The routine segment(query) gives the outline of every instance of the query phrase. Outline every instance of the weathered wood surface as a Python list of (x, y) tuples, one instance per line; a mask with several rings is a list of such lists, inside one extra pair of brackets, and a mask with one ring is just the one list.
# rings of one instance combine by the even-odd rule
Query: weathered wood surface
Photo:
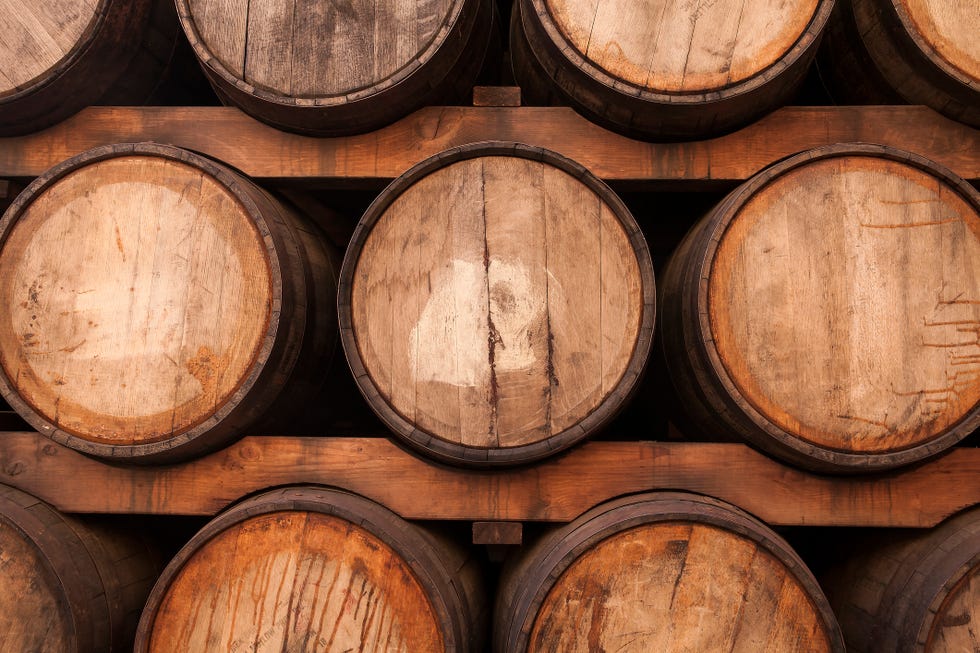
[(775, 525), (897, 526), (926, 527), (980, 501), (980, 449), (957, 448), (941, 458), (909, 470), (859, 478), (836, 478), (814, 475), (786, 467), (741, 444), (710, 443), (588, 442), (557, 458), (525, 469), (494, 471), (459, 470), (435, 465), (413, 456), (386, 439), (248, 437), (219, 452), (183, 465), (154, 468), (109, 466), (54, 443), (33, 432), (0, 434), (0, 482), (19, 487), (68, 512), (213, 515), (242, 497), (266, 488), (298, 483), (314, 483), (344, 488), (384, 504), (406, 519), (427, 519), (568, 522), (602, 501), (625, 494), (660, 488), (682, 489), (719, 497)]
[(234, 507), (200, 531), (168, 566), (148, 599), (134, 649), (138, 653), (205, 650), (242, 651), (350, 651), (411, 653), (424, 651), (475, 652), (483, 638), (484, 594), (473, 565), (461, 547), (433, 539), (380, 506), (344, 492), (319, 488), (289, 488), (262, 494)]
[(341, 274), (339, 297), (341, 338), (358, 383), (371, 405), (393, 431), (424, 451), (455, 462), (512, 464), (538, 459), (568, 446), (606, 423), (635, 387), (651, 347), (655, 290), (652, 265), (645, 241), (628, 210), (600, 181), (550, 152), (491, 143), (446, 152), (412, 170), (387, 189), (368, 210), (353, 237)]
[(683, 0), (519, 0), (515, 5), (511, 28), (511, 49), (515, 76), (531, 104), (571, 104), (599, 123), (626, 134), (657, 140), (702, 138), (735, 129), (785, 103), (803, 79), (834, 3), (828, 0), (714, 0), (706, 3)]
[(838, 615), (850, 651), (857, 653), (892, 651), (896, 653), (950, 653), (980, 650), (980, 633), (976, 630), (980, 616), (980, 512), (975, 509), (959, 515), (931, 530), (885, 534), (872, 533), (853, 542), (854, 550), (845, 564), (826, 573), (824, 581), (830, 600)]
[(748, 651), (844, 653), (844, 642), (834, 616), (815, 578), (783, 539), (758, 520), (726, 504), (696, 495), (668, 492), (632, 496), (601, 505), (521, 551), (516, 564), (505, 570), (497, 596), (494, 650), (503, 653), (545, 653), (555, 651)]
[(422, 160), (454, 146), (491, 139), (517, 141), (554, 150), (577, 161), (603, 180), (621, 182), (666, 181), (690, 190), (744, 181), (771, 163), (804, 149), (840, 142), (874, 142), (907, 149), (945, 165), (964, 178), (980, 181), (980, 132), (950, 120), (924, 107), (786, 107), (735, 133), (705, 141), (666, 144), (644, 143), (611, 133), (565, 108), (426, 107), (397, 123), (366, 135), (320, 140), (281, 132), (251, 119), (235, 109), (218, 107), (157, 108), (93, 107), (39, 134), (0, 140), (0, 177), (31, 178), (72, 156), (99, 145), (121, 142), (153, 141), (169, 143), (212, 156), (258, 179), (366, 181), (378, 188)]
[(811, 469), (862, 471), (911, 463), (953, 445), (980, 425), (980, 221), (980, 193), (922, 159), (884, 147), (840, 145), (804, 153), (766, 171), (721, 202), (678, 249), (664, 277), (665, 352), (682, 399), (706, 430), (723, 421), (729, 431)]
[(99, 456), (149, 459), (192, 455), (217, 444), (273, 412), (276, 401), (301, 401), (295, 389), (308, 399), (320, 388), (323, 370), (333, 351), (336, 335), (333, 295), (336, 286), (329, 248), (290, 211), (246, 179), (205, 158), (168, 146), (146, 144), (99, 147), (53, 168), (22, 193), (0, 223), (0, 305), (6, 318), (0, 324), (0, 393), (35, 428), (58, 441)]

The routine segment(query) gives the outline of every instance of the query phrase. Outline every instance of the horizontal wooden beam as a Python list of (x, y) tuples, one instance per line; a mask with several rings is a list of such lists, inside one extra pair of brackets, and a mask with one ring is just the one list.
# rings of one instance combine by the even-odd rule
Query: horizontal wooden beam
[(930, 527), (959, 510), (980, 503), (980, 449), (960, 448), (933, 462), (904, 471), (873, 476), (837, 478), (810, 474), (782, 465), (741, 444), (628, 442), (591, 442), (535, 466), (506, 471), (474, 471), (451, 468), (423, 461), (383, 438), (316, 438), (248, 437), (226, 449), (190, 463), (160, 467), (127, 467), (106, 465), (51, 442), (37, 433), (0, 433), (0, 482), (28, 491), (66, 512), (213, 515), (246, 495), (268, 488), (293, 484), (319, 484), (347, 489), (383, 504), (408, 519), (494, 521), (570, 521), (597, 504), (621, 495), (658, 489), (688, 490), (728, 501), (775, 525), (876, 526)]
[(807, 148), (840, 142), (874, 142), (912, 151), (947, 166), (965, 179), (980, 180), (980, 131), (954, 122), (922, 106), (872, 106), (864, 107), (786, 107), (733, 134), (704, 141), (661, 144), (636, 141), (605, 130), (563, 107), (426, 107), (388, 127), (367, 134), (341, 138), (315, 138), (286, 133), (261, 124), (231, 107), (91, 107), (60, 124), (30, 136), (0, 139), (0, 178), (29, 178), (82, 151), (108, 143), (150, 141), (169, 143), (213, 156), (257, 179), (358, 182), (378, 185), (396, 177), (422, 159), (456, 145), (485, 140), (519, 141), (555, 150), (579, 162), (603, 180), (628, 183), (671, 182), (676, 188), (692, 190), (743, 181), (774, 161)]

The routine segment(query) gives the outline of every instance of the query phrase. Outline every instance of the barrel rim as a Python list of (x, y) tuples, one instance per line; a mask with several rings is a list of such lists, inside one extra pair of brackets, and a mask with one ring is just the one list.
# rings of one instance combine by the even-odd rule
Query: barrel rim
[[(536, 461), (570, 447), (610, 421), (636, 389), (642, 376), (652, 346), (656, 307), (656, 289), (651, 255), (641, 229), (624, 203), (608, 186), (580, 164), (554, 151), (521, 143), (505, 141), (481, 141), (454, 147), (419, 162), (388, 185), (370, 205), (356, 227), (344, 257), (339, 278), (337, 297), (340, 335), (349, 366), (360, 391), (377, 415), (404, 442), (417, 451), (445, 462), (476, 467), (512, 466)], [(352, 323), (351, 302), (355, 272), (362, 249), (374, 226), (401, 194), (432, 172), (457, 162), (488, 156), (516, 157), (552, 165), (582, 183), (606, 203), (619, 221), (632, 247), (639, 268), (643, 305), (636, 339), (632, 353), (620, 379), (584, 419), (560, 432), (532, 443), (510, 447), (495, 448), (458, 444), (420, 429), (400, 415), (381, 394), (364, 364)]]
[[(526, 21), (534, 20), (537, 26), (545, 32), (557, 55), (573, 67), (581, 71), (594, 82), (618, 94), (649, 103), (669, 105), (699, 105), (720, 102), (756, 91), (791, 68), (817, 46), (823, 31), (830, 17), (835, 0), (818, 0), (818, 5), (806, 27), (790, 48), (775, 62), (743, 80), (714, 89), (683, 92), (652, 91), (618, 78), (607, 72), (580, 53), (568, 40), (554, 22), (545, 0), (516, 0), (520, 7), (521, 32), (527, 35)], [(539, 47), (528, 41), (532, 54), (537, 60)]]
[(383, 505), (341, 488), (305, 484), (265, 490), (229, 507), (209, 522), (188, 541), (166, 566), (150, 593), (139, 621), (133, 650), (137, 653), (148, 652), (157, 614), (173, 582), (194, 556), (220, 534), (255, 517), (281, 512), (314, 512), (338, 518), (361, 528), (381, 541), (400, 557), (421, 587), (437, 621), (448, 653), (464, 650), (463, 626), (453, 618), (453, 614), (462, 614), (462, 600), (441, 557), (436, 550), (411, 524)]
[[(708, 245), (699, 253), (693, 267), (698, 271), (697, 304), (698, 315), (697, 327), (699, 335), (712, 334), (708, 297), (709, 277), (719, 245), (732, 221), (747, 201), (785, 173), (813, 162), (832, 158), (855, 157), (882, 158), (904, 164), (940, 179), (980, 213), (980, 192), (949, 169), (920, 155), (889, 146), (870, 143), (839, 143), (812, 148), (786, 158), (760, 172), (726, 196), (711, 214), (711, 222), (707, 229)], [(702, 336), (703, 347), (711, 366), (710, 371), (746, 417), (769, 437), (752, 437), (748, 431), (744, 435), (761, 448), (792, 456), (801, 454), (808, 459), (827, 464), (839, 471), (878, 471), (913, 463), (938, 455), (980, 427), (980, 402), (943, 432), (930, 440), (902, 448), (884, 452), (851, 453), (847, 451), (816, 444), (784, 431), (775, 425), (743, 395), (717, 352), (713, 336), (708, 343)]]
[(0, 219), (0, 256), (11, 232), (26, 208), (43, 192), (69, 174), (89, 165), (112, 159), (133, 156), (157, 157), (203, 171), (221, 185), (237, 201), (256, 229), (258, 238), (265, 251), (270, 280), (270, 298), (264, 333), (237, 385), (217, 409), (176, 434), (147, 443), (111, 444), (95, 441), (53, 425), (37, 410), (22, 398), (0, 364), (0, 396), (36, 430), (58, 443), (89, 455), (112, 458), (122, 455), (132, 458), (151, 456), (187, 446), (225, 420), (247, 397), (276, 349), (282, 306), (282, 264), (274, 243), (272, 233), (256, 202), (245, 189), (245, 180), (215, 161), (175, 146), (150, 142), (101, 145), (67, 159), (39, 176), (21, 192)]
[[(940, 53), (917, 27), (909, 12), (903, 0), (892, 0), (887, 3), (877, 3), (880, 7), (879, 11), (883, 14), (890, 8), (902, 29), (902, 35), (910, 40), (922, 57), (931, 67), (953, 79), (976, 93), (980, 94), (980, 79), (972, 77)], [(915, 52), (908, 53), (905, 48), (900, 48), (899, 52), (906, 52), (909, 56), (914, 56)]]
[(799, 584), (824, 624), (831, 648), (836, 653), (845, 653), (843, 636), (830, 604), (815, 577), (799, 556), (786, 541), (762, 521), (738, 507), (710, 496), (680, 491), (653, 491), (624, 496), (593, 507), (571, 522), (557, 529), (526, 554), (527, 571), (514, 597), (497, 596), (499, 606), (505, 598), (511, 599), (502, 612), (509, 630), (498, 634), (503, 640), (494, 647), (502, 651), (526, 651), (540, 609), (553, 587), (582, 554), (606, 539), (640, 526), (676, 521), (684, 521), (711, 526), (733, 533), (757, 544), (776, 559)]
[(53, 65), (22, 85), (5, 92), (0, 91), (0, 106), (18, 101), (35, 93), (51, 84), (71, 69), (77, 61), (87, 55), (97, 35), (104, 26), (113, 4), (125, 6), (129, 6), (130, 2), (115, 0), (101, 0), (95, 11), (92, 18), (72, 48)]
[(453, 0), (452, 10), (446, 14), (439, 28), (427, 44), (391, 75), (373, 84), (352, 89), (344, 92), (307, 98), (293, 96), (266, 88), (258, 87), (233, 73), (216, 57), (200, 34), (190, 4), (190, 0), (176, 0), (177, 13), (184, 32), (201, 65), (214, 73), (224, 82), (239, 92), (279, 106), (295, 108), (325, 108), (345, 105), (380, 95), (407, 79), (431, 61), (444, 46), (451, 41), (450, 36), (457, 25), (468, 0)]

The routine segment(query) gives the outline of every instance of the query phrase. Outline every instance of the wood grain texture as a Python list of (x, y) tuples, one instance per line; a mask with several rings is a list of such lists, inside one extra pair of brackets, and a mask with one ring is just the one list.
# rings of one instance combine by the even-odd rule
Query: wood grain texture
[[(302, 404), (317, 395), (335, 347), (335, 256), (318, 231), (248, 180), (207, 159), (174, 147), (143, 143), (98, 147), (53, 167), (20, 195), (0, 223), (0, 295), (6, 319), (0, 325), (0, 393), (27, 421), (53, 439), (94, 455), (154, 461), (186, 457), (219, 446), (262, 418), (289, 428)], [(303, 410), (312, 416), (323, 410), (315, 406)]]
[(897, 531), (888, 534), (872, 532), (851, 542), (854, 552), (845, 562), (827, 572), (824, 581), (830, 599), (839, 617), (849, 650), (859, 653), (888, 650), (898, 653), (933, 653), (976, 650), (980, 642), (975, 624), (980, 616), (980, 595), (976, 589), (980, 571), (980, 517), (975, 509), (959, 514), (929, 530)]
[(558, 30), (581, 55), (612, 76), (640, 88), (666, 92), (702, 92), (719, 89), (742, 81), (770, 67), (792, 47), (808, 28), (819, 0), (721, 0), (697, 2), (686, 0), (655, 0), (644, 2), (629, 0), (543, 0)]
[[(897, 526), (921, 527), (934, 525), (949, 515), (980, 502), (980, 451), (972, 448), (955, 449), (939, 459), (905, 471), (857, 478), (837, 478), (810, 474), (782, 465), (742, 444), (622, 442), (587, 442), (562, 456), (531, 467), (488, 473), (433, 465), (401, 449), (387, 439), (247, 437), (221, 451), (179, 466), (152, 468), (110, 466), (56, 444), (35, 433), (5, 433), (0, 436), (0, 481), (26, 490), (67, 512), (214, 515), (242, 497), (272, 487), (301, 483), (315, 483), (343, 488), (385, 505), (406, 519), (568, 522), (602, 501), (626, 494), (662, 488), (676, 488), (718, 497), (749, 511), (772, 525)], [(724, 461), (725, 474), (718, 474), (719, 461)]]
[(980, 8), (968, 0), (898, 0), (895, 5), (902, 13), (903, 18), (907, 17), (908, 24), (925, 44), (932, 49), (949, 66), (969, 80), (980, 86), (980, 40), (976, 37), (980, 28)]
[(713, 343), (727, 372), (748, 401), (777, 426), (821, 447), (855, 452), (882, 453), (910, 448), (938, 437), (974, 411), (980, 398), (980, 209), (935, 176), (902, 163), (865, 157), (841, 157), (816, 162), (782, 175), (746, 201), (732, 218), (715, 253), (707, 290)]
[(82, 43), (82, 36), (96, 19), (98, 14), (104, 8), (95, 0), (46, 0), (42, 2), (27, 2), (23, 0), (4, 0), (0, 5), (0, 97), (27, 86), (53, 68)]
[(455, 99), (462, 90), (468, 95), (487, 49), (493, 20), (490, 3), (483, 0), (422, 0), (418, 2), (376, 3), (364, 0), (327, 4), (314, 0), (275, 2), (244, 0), (177, 0), (177, 9), (190, 43), (219, 94), (261, 120), (291, 131), (328, 135), (365, 131), (392, 121), (416, 107), (441, 97)]
[(162, 565), (159, 554), (147, 540), (114, 524), (63, 515), (34, 497), (12, 487), (0, 484), (0, 592), (0, 645), (6, 651), (70, 651), (76, 653), (119, 653), (131, 649), (139, 614)]
[(785, 542), (761, 523), (741, 511), (711, 499), (676, 492), (631, 496), (600, 505), (573, 522), (549, 534), (529, 548), (504, 572), (497, 599), (494, 649), (499, 652), (600, 651), (642, 652), (647, 651), (844, 651), (843, 639), (833, 614), (815, 579)]
[(0, 249), (0, 303), (7, 318), (0, 323), (0, 363), (26, 402), (58, 427), (96, 442), (127, 444), (156, 442), (204, 422), (239, 387), (263, 344), (272, 305), (272, 278), (262, 238), (237, 198), (203, 170), (158, 157), (134, 156), (101, 161), (70, 173), (45, 190), (24, 210)]
[(834, 3), (821, 0), (654, 0), (636, 2), (625, 0), (517, 0), (512, 18), (511, 45), (515, 76), (530, 104), (570, 104), (589, 118), (622, 133), (646, 139), (665, 140), (700, 138), (721, 134), (748, 123), (785, 102), (800, 83)]
[(479, 613), (470, 613), (479, 588), (460, 549), (440, 543), (381, 507), (351, 494), (319, 488), (291, 488), (267, 493), (243, 502), (206, 526), (181, 551), (170, 564), (148, 600), (134, 650), (141, 652), (182, 650), (267, 651), (443, 651), (461, 653), (471, 652), (482, 633)]
[(652, 318), (652, 263), (633, 219), (612, 194), (548, 153), (537, 153), (529, 147), (517, 153), (512, 144), (479, 145), (440, 155), (405, 174), (370, 207), (354, 236), (343, 268), (340, 304), (345, 348), (359, 384), (374, 408), (393, 429), (428, 453), (432, 437), (457, 446), (453, 461), (490, 449), (504, 461), (510, 448), (515, 463), (546, 454), (588, 434), (602, 410), (614, 410), (634, 386), (648, 349)]
[(680, 244), (665, 272), (661, 311), (665, 320), (664, 351), (673, 380), (686, 411), (705, 432), (728, 433), (810, 469), (838, 472), (891, 468), (933, 456), (967, 436), (980, 420), (980, 390), (976, 364), (976, 335), (970, 326), (980, 318), (971, 295), (980, 293), (980, 269), (974, 264), (980, 251), (980, 197), (971, 186), (921, 157), (877, 145), (838, 145), (805, 152), (768, 169), (724, 199)]
[(525, 107), (521, 108), (427, 107), (397, 123), (368, 134), (328, 139), (303, 137), (269, 128), (231, 108), (211, 107), (154, 108), (94, 107), (40, 134), (0, 140), (0, 177), (33, 178), (68, 158), (96, 146), (120, 142), (161, 141), (206, 154), (260, 180), (289, 179), (324, 182), (365, 183), (377, 189), (426, 158), (453, 147), (484, 140), (518, 141), (555, 151), (582, 164), (599, 178), (648, 188), (669, 183), (672, 188), (691, 190), (714, 189), (746, 180), (770, 164), (802, 150), (840, 142), (874, 142), (910, 150), (950, 168), (963, 178), (980, 181), (980, 133), (923, 107), (785, 107), (735, 133), (705, 141), (660, 144), (640, 142), (607, 131), (566, 108)]

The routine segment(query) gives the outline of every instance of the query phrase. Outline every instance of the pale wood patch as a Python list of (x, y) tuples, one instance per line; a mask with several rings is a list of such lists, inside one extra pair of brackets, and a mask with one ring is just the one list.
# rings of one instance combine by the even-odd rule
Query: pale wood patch
[(0, 517), (0, 651), (30, 651), (40, 653), (59, 653), (74, 649), (73, 631), (66, 597), (56, 577), (37, 546), (18, 529)]
[(560, 32), (580, 54), (613, 77), (650, 91), (685, 92), (717, 90), (749, 78), (763, 71), (781, 58), (805, 32), (817, 9), (817, 0), (547, 0), (546, 6)]
[(97, 0), (0, 0), (0, 96), (26, 86), (53, 68), (80, 44), (80, 40), (88, 27), (97, 17), (97, 12), (104, 3)]
[(417, 60), (440, 36), (440, 31), (458, 12), (459, 1), (450, 0), (421, 0), (417, 2), (375, 2), (371, 0), (353, 0), (346, 2), (323, 2), (319, 0), (288, 0), (281, 2), (250, 0), (188, 0), (191, 18), (205, 48), (233, 75), (257, 87), (285, 96), (300, 98), (340, 96), (379, 84), (405, 68), (417, 65)]
[(424, 591), (406, 561), (381, 540), (360, 527), (337, 517), (302, 511), (283, 511), (250, 518), (219, 533), (194, 553), (170, 583), (150, 627), (148, 651), (338, 651), (395, 652), (408, 653), (444, 650), (439, 624)]
[(977, 629), (977, 624), (980, 619), (980, 566), (973, 566), (950, 591), (935, 616), (926, 647), (926, 653), (955, 653), (963, 651), (980, 651), (980, 633)]
[(630, 529), (604, 539), (575, 560), (555, 582), (537, 613), (528, 648), (529, 653), (557, 651), (582, 652), (603, 650), (630, 653), (685, 651), (815, 652), (831, 650), (821, 615), (792, 571), (758, 544), (735, 533), (712, 526), (690, 522), (663, 522)]
[(819, 161), (793, 170), (764, 187), (742, 207), (725, 232), (712, 262), (708, 292), (711, 331), (724, 368), (739, 391), (762, 415), (783, 430), (818, 445), (845, 451), (878, 453), (905, 449), (931, 440), (954, 425), (980, 402), (980, 215), (952, 188), (928, 173), (895, 161), (854, 156)]
[(86, 439), (114, 444), (154, 442), (192, 427), (214, 413), (240, 385), (261, 348), (270, 317), (272, 289), (265, 245), (242, 205), (217, 181), (194, 167), (156, 157), (132, 156), (95, 163), (72, 172), (44, 190), (24, 211), (0, 253), (0, 365), (26, 402), (57, 427)]
[(980, 4), (974, 0), (900, 0), (895, 4), (904, 8), (911, 22), (910, 27), (915, 30), (920, 38), (951, 66), (976, 84), (980, 84)]
[(475, 446), (516, 446), (545, 439), (585, 418), (612, 392), (627, 368), (637, 340), (643, 304), (639, 264), (623, 226), (600, 197), (570, 175), (544, 163), (516, 157), (489, 156), (452, 163), (419, 180), (391, 204), (366, 239), (354, 273), (351, 306), (353, 328), (362, 362), (386, 401), (405, 418), (443, 440)]

